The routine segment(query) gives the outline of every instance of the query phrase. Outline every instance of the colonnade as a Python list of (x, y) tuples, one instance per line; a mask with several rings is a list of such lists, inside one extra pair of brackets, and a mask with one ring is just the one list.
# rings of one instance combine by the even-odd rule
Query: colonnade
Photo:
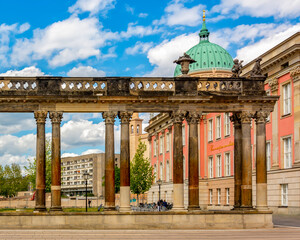
[[(265, 149), (266, 145), (266, 137), (265, 126), (268, 113), (263, 111), (254, 112), (245, 111), (232, 114), (231, 119), (234, 125), (234, 205), (235, 209), (248, 208), (252, 208), (252, 171), (251, 148), (251, 119), (256, 118), (256, 190), (256, 208), (262, 210), (267, 209), (267, 184), (266, 153)], [(197, 128), (201, 116), (201, 112), (189, 112), (178, 110), (170, 114), (173, 124), (173, 142), (173, 211), (184, 211), (184, 194), (183, 161), (182, 122), (185, 118), (189, 125), (189, 143), (188, 156), (189, 162), (188, 167), (189, 177), (188, 196), (189, 194), (188, 210), (195, 210), (200, 209), (199, 204), (199, 193), (198, 132)], [(102, 114), (105, 124), (105, 210), (115, 210), (115, 186), (114, 155), (115, 151), (114, 144), (114, 123), (117, 116), (121, 119), (121, 140), (120, 163), (120, 211), (130, 211), (130, 157), (129, 124), (133, 112), (119, 112), (109, 111)], [(48, 112), (41, 110), (33, 112), (37, 123), (36, 176), (36, 211), (46, 211), (45, 196), (45, 124)], [(60, 125), (62, 118), (62, 112), (50, 112), (49, 115), (52, 125), (52, 158), (51, 211), (61, 211), (61, 174), (60, 137)]]

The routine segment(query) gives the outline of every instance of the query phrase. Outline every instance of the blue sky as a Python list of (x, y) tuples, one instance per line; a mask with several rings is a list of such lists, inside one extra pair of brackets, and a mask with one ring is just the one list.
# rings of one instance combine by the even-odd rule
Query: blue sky
[[(287, 0), (283, 2), (278, 0), (214, 0), (210, 1), (182, 0), (156, 1), (108, 0), (12, 0), (0, 2), (0, 75), (27, 76), (45, 75), (60, 76), (172, 76), (175, 66), (172, 61), (199, 42), (198, 35), (202, 22), (202, 10), (206, 9), (206, 20), (208, 29), (211, 33), (210, 40), (224, 47), (232, 56), (248, 62), (300, 30), (300, 0)], [(26, 158), (35, 156), (35, 123), (32, 114), (2, 114), (0, 116), (0, 164), (10, 164), (14, 162), (26, 165)], [(62, 126), (62, 151), (64, 155), (79, 154), (96, 148), (98, 152), (104, 149), (104, 126), (100, 114), (65, 114)], [(51, 128), (48, 122), (46, 136), (50, 136)], [(118, 141), (119, 128), (117, 123), (116, 128), (116, 140)], [(141, 116), (147, 120), (149, 116), (145, 114)], [(117, 152), (119, 146), (116, 142)]]

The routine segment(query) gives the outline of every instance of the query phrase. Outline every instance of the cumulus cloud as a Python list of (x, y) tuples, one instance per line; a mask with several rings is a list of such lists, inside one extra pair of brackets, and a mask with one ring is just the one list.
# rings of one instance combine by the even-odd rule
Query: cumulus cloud
[(149, 61), (154, 67), (152, 72), (146, 74), (146, 76), (173, 76), (174, 70), (176, 65), (172, 62), (180, 56), (190, 48), (195, 45), (199, 42), (199, 38), (196, 33), (187, 35), (185, 34), (176, 37), (170, 40), (165, 40), (160, 44), (152, 48), (148, 52), (147, 57)]
[(242, 59), (246, 62), (245, 63), (249, 62), (278, 44), (294, 34), (300, 31), (300, 23), (298, 24), (290, 27), (284, 30), (273, 35), (272, 34), (265, 37), (259, 41), (242, 48), (237, 51), (237, 58)]
[(130, 48), (125, 49), (126, 54), (131, 55), (142, 54), (148, 52), (149, 49), (153, 46), (153, 42), (145, 43), (143, 43), (139, 41), (132, 47), (128, 47)]
[(10, 165), (14, 163), (15, 164), (19, 164), (21, 168), (28, 165), (28, 159), (33, 159), (34, 157), (35, 156), (31, 156), (23, 155), (21, 156), (9, 154), (5, 154), (1, 156), (0, 157), (0, 165), (4, 166), (5, 165)]
[(101, 11), (103, 14), (107, 13), (107, 11), (114, 8), (115, 6), (116, 1), (114, 0), (77, 0), (75, 4), (68, 9), (70, 13), (77, 13), (90, 12), (92, 15), (97, 13)]
[(80, 156), (78, 154), (72, 153), (63, 153), (61, 156), (61, 158), (73, 157)]
[(0, 116), (0, 133), (3, 134), (11, 134), (16, 133), (22, 131), (27, 131), (35, 129), (36, 127), (35, 119), (34, 118), (33, 113), (1, 113)]
[(211, 12), (218, 12), (229, 17), (236, 17), (244, 15), (255, 17), (265, 17), (286, 18), (294, 18), (300, 16), (300, 0), (289, 0), (284, 2), (284, 3), (280, 0), (251, 0), (253, 1), (245, 0), (221, 0), (220, 4), (213, 7)]
[(0, 155), (10, 154), (13, 155), (24, 155), (29, 154), (34, 155), (35, 151), (36, 143), (36, 137), (34, 134), (30, 134), (19, 137), (11, 135), (7, 134), (9, 135), (4, 135), (0, 136)]
[(183, 3), (185, 1), (173, 0), (165, 9), (166, 14), (159, 20), (154, 21), (154, 24), (165, 24), (169, 26), (179, 25), (188, 26), (197, 26), (201, 22), (202, 14), (202, 10), (205, 9), (205, 5), (200, 4), (190, 8), (185, 7)]
[(98, 70), (90, 66), (78, 66), (80, 67), (75, 67), (70, 70), (67, 74), (67, 76), (72, 77), (104, 77), (106, 75), (104, 71), (100, 70)]
[(11, 64), (18, 65), (24, 63), (28, 63), (32, 60), (36, 60), (47, 59), (49, 64), (53, 67), (63, 66), (73, 61), (87, 58), (93, 56), (100, 57), (101, 55), (99, 48), (105, 46), (109, 40), (118, 39), (118, 34), (107, 30), (103, 30), (103, 26), (99, 22), (97, 18), (92, 17), (90, 18), (80, 19), (76, 16), (72, 16), (65, 20), (53, 23), (44, 29), (38, 29), (34, 30), (33, 39), (19, 39), (14, 46), (11, 56)]
[(8, 71), (4, 73), (0, 73), (0, 76), (41, 76), (46, 75), (40, 69), (34, 66), (29, 66), (31, 67), (27, 67), (21, 70), (8, 70)]
[(89, 149), (81, 153), (81, 155), (93, 154), (98, 153), (104, 153), (102, 150), (98, 149)]

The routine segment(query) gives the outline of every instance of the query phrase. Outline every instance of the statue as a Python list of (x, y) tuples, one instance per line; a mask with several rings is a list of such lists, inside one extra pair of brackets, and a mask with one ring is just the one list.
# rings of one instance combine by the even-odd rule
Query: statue
[(243, 60), (241, 61), (237, 60), (239, 59), (234, 59), (234, 64), (231, 70), (233, 74), (232, 77), (234, 77), (238, 78), (242, 72), (242, 66)]
[(174, 61), (173, 63), (175, 63), (179, 65), (181, 65), (181, 69), (182, 75), (183, 77), (187, 77), (189, 75), (187, 75), (189, 71), (189, 65), (192, 63), (196, 62), (195, 60), (190, 57), (187, 53), (184, 53), (184, 56), (180, 56), (179, 59)]
[(261, 68), (260, 63), (262, 60), (263, 59), (260, 58), (256, 59), (256, 62), (253, 68), (250, 73), (250, 77), (264, 77), (264, 74), (263, 76)]

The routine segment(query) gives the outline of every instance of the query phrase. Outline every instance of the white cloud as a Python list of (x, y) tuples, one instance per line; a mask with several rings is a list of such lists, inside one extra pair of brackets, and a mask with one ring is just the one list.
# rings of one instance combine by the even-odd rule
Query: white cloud
[(116, 1), (114, 0), (77, 0), (77, 2), (72, 6), (68, 8), (69, 12), (73, 13), (77, 13), (90, 12), (91, 14), (95, 14), (101, 11), (104, 14), (109, 10), (114, 8), (115, 6)]
[(133, 16), (134, 12), (134, 8), (130, 6), (127, 4), (125, 4), (125, 8), (127, 12), (131, 13)]
[(143, 37), (145, 36), (152, 35), (158, 33), (162, 31), (163, 30), (157, 27), (155, 27), (147, 26), (135, 25), (135, 23), (129, 23), (126, 31), (122, 31), (120, 34), (121, 37), (124, 38), (129, 38), (133, 36)]
[(3, 134), (9, 134), (16, 133), (21, 131), (25, 131), (32, 130), (36, 128), (36, 122), (34, 118), (33, 113), (1, 113), (0, 116), (0, 133)]
[(0, 156), (3, 155), (7, 154), (16, 155), (22, 155), (29, 154), (33, 155), (35, 154), (36, 140), (36, 135), (32, 134), (30, 134), (19, 137), (11, 135), (4, 135), (0, 136)]
[(14, 163), (20, 165), (21, 168), (28, 165), (28, 163), (27, 159), (32, 159), (35, 157), (33, 156), (21, 155), (21, 156), (9, 154), (5, 154), (1, 156), (0, 157), (0, 165), (4, 166), (5, 165), (10, 165)]
[(0, 74), (0, 76), (41, 76), (45, 75), (40, 69), (35, 67), (36, 66), (29, 66), (31, 67), (27, 67), (21, 70), (8, 70), (7, 72), (3, 73)]
[(90, 66), (78, 66), (80, 67), (75, 67), (70, 70), (67, 74), (67, 76), (72, 77), (104, 77), (106, 75), (104, 71), (100, 70), (98, 70)]
[(78, 154), (72, 153), (63, 153), (61, 156), (61, 158), (73, 157), (80, 156)]
[(137, 16), (141, 18), (145, 18), (149, 15), (146, 13), (141, 13)]
[(286, 18), (294, 18), (300, 16), (300, 0), (287, 0), (283, 2), (280, 0), (251, 0), (253, 1), (245, 0), (221, 0), (220, 4), (213, 7), (211, 12), (218, 12), (229, 17), (237, 17), (243, 15), (248, 15), (254, 17), (265, 17)]
[(81, 153), (81, 155), (93, 154), (98, 153), (104, 153), (102, 150), (98, 149), (89, 149)]
[[(100, 146), (105, 144), (105, 123), (103, 122), (96, 124), (91, 121), (85, 120), (80, 120), (76, 121), (72, 120), (67, 122), (61, 127), (62, 145), (62, 150), (66, 150), (79, 147), (80, 146)], [(118, 153), (120, 145), (120, 131), (119, 127), (115, 125), (115, 149)]]
[(164, 41), (160, 44), (154, 47), (149, 50), (147, 56), (151, 64), (155, 66), (153, 71), (145, 75), (149, 76), (173, 76), (174, 71), (176, 66), (173, 62), (175, 60), (185, 52), (195, 45), (199, 42), (198, 34), (194, 33), (189, 35), (184, 34), (176, 37), (173, 39)]
[(197, 26), (201, 22), (202, 14), (202, 10), (205, 9), (205, 5), (200, 4), (195, 6), (191, 8), (186, 8), (182, 2), (182, 1), (175, 0), (170, 3), (165, 9), (166, 15), (164, 16), (159, 20), (154, 21), (154, 24), (165, 24), (169, 26), (179, 25), (188, 26)]
[(298, 24), (290, 27), (285, 30), (284, 30), (273, 35), (273, 34), (268, 35), (264, 38), (259, 41), (247, 46), (242, 48), (237, 51), (237, 57), (238, 59), (242, 59), (246, 63), (256, 58), (260, 55), (267, 51), (289, 37), (296, 33), (300, 31), (300, 23)]
[(142, 54), (148, 52), (148, 51), (153, 45), (153, 43), (151, 42), (147, 43), (143, 43), (139, 41), (137, 42), (136, 42), (135, 46), (127, 48), (128, 49), (125, 49), (126, 54), (131, 55)]
[(53, 23), (44, 29), (38, 29), (34, 30), (34, 35), (32, 39), (19, 39), (14, 46), (11, 56), (11, 64), (18, 65), (24, 63), (28, 63), (32, 60), (37, 60), (46, 59), (52, 67), (63, 66), (73, 61), (88, 58), (92, 56), (100, 57), (101, 55), (99, 48), (105, 46), (109, 40), (114, 40), (119, 38), (118, 34), (106, 30), (102, 30), (102, 26), (96, 17), (82, 19), (82, 20), (75, 16), (72, 16), (65, 20)]

